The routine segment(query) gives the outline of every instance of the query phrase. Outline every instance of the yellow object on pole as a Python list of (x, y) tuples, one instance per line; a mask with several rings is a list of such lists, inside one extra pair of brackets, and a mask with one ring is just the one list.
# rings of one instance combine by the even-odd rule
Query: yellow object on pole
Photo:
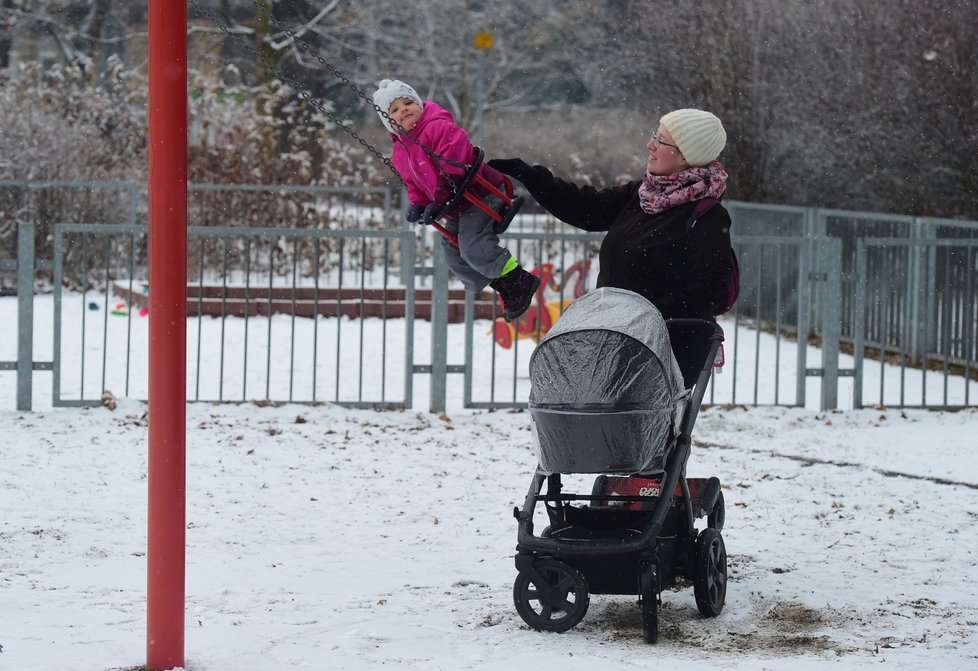
[(476, 32), (474, 38), (474, 45), (476, 49), (483, 50), (491, 50), (493, 47), (493, 34), (489, 32)]

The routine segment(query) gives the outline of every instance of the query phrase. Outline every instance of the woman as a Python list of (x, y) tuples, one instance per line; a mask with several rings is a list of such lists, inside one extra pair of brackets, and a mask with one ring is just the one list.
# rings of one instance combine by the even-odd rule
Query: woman
[[(726, 189), (727, 174), (717, 159), (727, 138), (720, 120), (712, 113), (696, 109), (680, 109), (664, 115), (647, 145), (649, 153), (645, 178), (605, 189), (581, 186), (556, 178), (545, 166), (530, 166), (520, 158), (491, 160), (488, 165), (519, 180), (541, 205), (560, 220), (586, 231), (607, 231), (599, 252), (600, 270), (596, 286), (613, 286), (633, 291), (647, 297), (665, 317), (711, 319), (727, 298), (731, 268), (730, 217), (719, 203), (697, 217), (690, 228), (696, 202), (704, 198), (721, 199)], [(702, 355), (674, 342), (674, 347), (688, 385), (695, 368), (702, 364)]]

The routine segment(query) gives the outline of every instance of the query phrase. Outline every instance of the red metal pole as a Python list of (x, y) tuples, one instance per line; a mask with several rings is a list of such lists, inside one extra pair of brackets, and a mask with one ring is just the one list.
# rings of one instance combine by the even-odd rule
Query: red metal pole
[(185, 0), (149, 0), (149, 373), (147, 607), (147, 668), (157, 670), (184, 666), (185, 597), (186, 445), (186, 304), (187, 204), (187, 8)]

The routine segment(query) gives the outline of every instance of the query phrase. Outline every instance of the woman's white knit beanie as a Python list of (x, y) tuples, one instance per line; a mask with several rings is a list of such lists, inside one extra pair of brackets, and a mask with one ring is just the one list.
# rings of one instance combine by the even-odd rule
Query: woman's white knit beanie
[[(379, 84), (378, 90), (373, 95), (374, 103), (386, 114), (389, 110), (390, 106), (393, 101), (399, 98), (406, 98), (411, 100), (418, 104), (422, 111), (424, 108), (422, 100), (413, 88), (400, 80), (383, 79)], [(392, 133), (397, 133), (397, 131), (389, 119), (380, 112), (378, 113), (385, 127)]]
[(725, 146), (726, 134), (721, 122), (715, 115), (707, 111), (686, 108), (673, 111), (661, 117), (660, 122), (667, 130), (690, 166), (704, 166), (717, 158)]

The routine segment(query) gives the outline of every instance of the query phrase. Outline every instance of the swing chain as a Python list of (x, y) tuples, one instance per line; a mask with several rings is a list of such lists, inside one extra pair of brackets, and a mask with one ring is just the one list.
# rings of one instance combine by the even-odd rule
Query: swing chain
[[(292, 42), (314, 58), (345, 85), (366, 102), (379, 114), (388, 120), (399, 132), (401, 136), (406, 136), (427, 155), (441, 175), (449, 184), (454, 197), (458, 195), (457, 184), (444, 169), (441, 163), (445, 162), (467, 170), (471, 169), (470, 165), (436, 153), (419, 141), (415, 135), (405, 129), (348, 78), (290, 30), (285, 28), (272, 16), (270, 11), (258, 0), (252, 0), (256, 8), (272, 25), (286, 34)], [(304, 85), (294, 78), (290, 77), (269, 61), (267, 57), (251, 44), (246, 43), (240, 35), (232, 31), (212, 12), (201, 7), (196, 0), (190, 0), (191, 4), (203, 15), (216, 25), (228, 36), (253, 55), (271, 72), (279, 79), (295, 90), (300, 98), (307, 101), (319, 110), (333, 123), (356, 140), (385, 164), (403, 186), (405, 182), (393, 165), (391, 159), (383, 154), (324, 106), (321, 102), (309, 93)]]
[[(271, 25), (284, 34), (296, 45), (307, 54), (316, 60), (335, 77), (362, 99), (380, 115), (391, 123), (398, 130), (400, 135), (405, 135), (426, 154), (443, 178), (448, 182), (452, 189), (453, 195), (457, 195), (456, 181), (441, 167), (444, 162), (468, 171), (472, 166), (449, 157), (438, 154), (419, 141), (414, 134), (404, 128), (385, 111), (375, 103), (373, 99), (334, 66), (330, 63), (309, 44), (284, 25), (273, 16), (270, 7), (266, 7), (262, 0), (252, 0), (254, 6)], [(397, 174), (392, 165), (388, 164), (391, 169)], [(376, 153), (375, 148), (369, 147)]]
[[(409, 131), (405, 129), (384, 110), (374, 103), (372, 97), (367, 94), (336, 68), (328, 62), (309, 45), (303, 41), (290, 30), (286, 29), (284, 33), (305, 52), (314, 58), (345, 85), (352, 90), (380, 115), (389, 121), (392, 126), (396, 127), (401, 135), (406, 135), (431, 158), (434, 164), (440, 168), (441, 162), (446, 162), (458, 167), (466, 169), (472, 166), (451, 158), (438, 154), (424, 145)], [(451, 177), (442, 171), (443, 176), (451, 182)], [(269, 18), (275, 23), (275, 19)]]
[[(247, 43), (236, 33), (231, 31), (218, 17), (208, 10), (202, 7), (194, 0), (190, 0), (191, 4), (203, 15), (218, 26), (224, 33), (259, 59), (265, 67), (279, 79), (294, 89), (300, 98), (307, 101), (323, 114), (335, 125), (350, 135), (385, 164), (403, 185), (403, 180), (394, 168), (390, 158), (384, 155), (342, 120), (325, 107), (326, 106), (309, 93), (301, 83), (285, 74), (256, 49)], [(330, 66), (335, 75), (335, 68)]]

